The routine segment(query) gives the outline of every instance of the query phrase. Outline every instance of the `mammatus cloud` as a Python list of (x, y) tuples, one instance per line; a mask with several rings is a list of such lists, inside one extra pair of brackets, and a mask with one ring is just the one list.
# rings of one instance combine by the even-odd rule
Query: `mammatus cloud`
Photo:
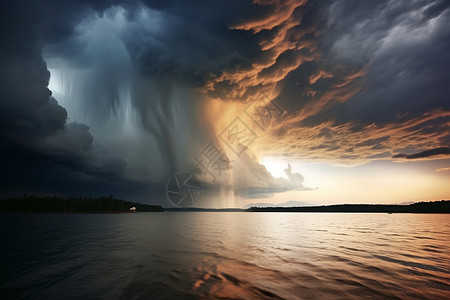
[(392, 157), (395, 158), (416, 159), (424, 159), (436, 156), (444, 157), (449, 157), (450, 155), (450, 147), (439, 147), (437, 148), (431, 149), (412, 154), (397, 154)]

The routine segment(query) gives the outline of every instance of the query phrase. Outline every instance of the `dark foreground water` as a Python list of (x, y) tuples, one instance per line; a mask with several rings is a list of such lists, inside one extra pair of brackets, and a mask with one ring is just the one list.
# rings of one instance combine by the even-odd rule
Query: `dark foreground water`
[(450, 215), (400, 214), (255, 213), (207, 212), (166, 212), (128, 214), (0, 215), (0, 260), (1, 266), (0, 299), (274, 299), (396, 299), (450, 299)]

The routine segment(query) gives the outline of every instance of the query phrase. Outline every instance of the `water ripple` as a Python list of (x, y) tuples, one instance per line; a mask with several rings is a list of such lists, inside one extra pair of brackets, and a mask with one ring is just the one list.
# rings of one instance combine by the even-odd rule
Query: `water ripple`
[(380, 214), (230, 213), (187, 213), (148, 213), (113, 215), (4, 215), (0, 220), (0, 263), (2, 267), (0, 286), (0, 299), (60, 299), (71, 298), (94, 299), (362, 299), (450, 299), (450, 249), (449, 245), (450, 219), (447, 215)]

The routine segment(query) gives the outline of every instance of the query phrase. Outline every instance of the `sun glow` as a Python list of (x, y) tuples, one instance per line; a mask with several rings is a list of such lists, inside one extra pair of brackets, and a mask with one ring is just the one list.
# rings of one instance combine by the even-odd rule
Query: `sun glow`
[(287, 168), (288, 164), (287, 162), (282, 160), (282, 159), (275, 157), (263, 157), (260, 161), (259, 163), (263, 165), (267, 170), (267, 171), (271, 173), (274, 178), (278, 178), (282, 177), (283, 178), (287, 178), (287, 176), (285, 170)]

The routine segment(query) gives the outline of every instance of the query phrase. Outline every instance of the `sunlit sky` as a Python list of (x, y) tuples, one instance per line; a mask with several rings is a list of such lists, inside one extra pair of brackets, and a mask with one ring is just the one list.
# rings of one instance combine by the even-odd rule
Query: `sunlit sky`
[(2, 60), (1, 112), (2, 162), (8, 171), (2, 183), (2, 197), (27, 194), (78, 196), (109, 196), (168, 207), (176, 205), (167, 195), (171, 178), (177, 174), (192, 174), (205, 192), (195, 205), (202, 207), (242, 207), (251, 203), (278, 203), (297, 201), (313, 204), (356, 203), (393, 203), (450, 199), (450, 75), (450, 11), (448, 1), (306, 1), (155, 1), (49, 1), (24, 5), (7, 4)]
[[(261, 162), (275, 177), (284, 176), (284, 170), (288, 161), (295, 172), (301, 172), (305, 179), (305, 185), (315, 190), (302, 192), (300, 199), (306, 202), (321, 204), (338, 203), (398, 203), (414, 201), (447, 199), (450, 191), (448, 170), (440, 170), (441, 161), (429, 162), (405, 162), (399, 163), (388, 161), (376, 161), (356, 166), (335, 166), (324, 163), (296, 162), (278, 157), (266, 157)], [(300, 192), (286, 192), (276, 198), (281, 202), (290, 201), (298, 197)]]

